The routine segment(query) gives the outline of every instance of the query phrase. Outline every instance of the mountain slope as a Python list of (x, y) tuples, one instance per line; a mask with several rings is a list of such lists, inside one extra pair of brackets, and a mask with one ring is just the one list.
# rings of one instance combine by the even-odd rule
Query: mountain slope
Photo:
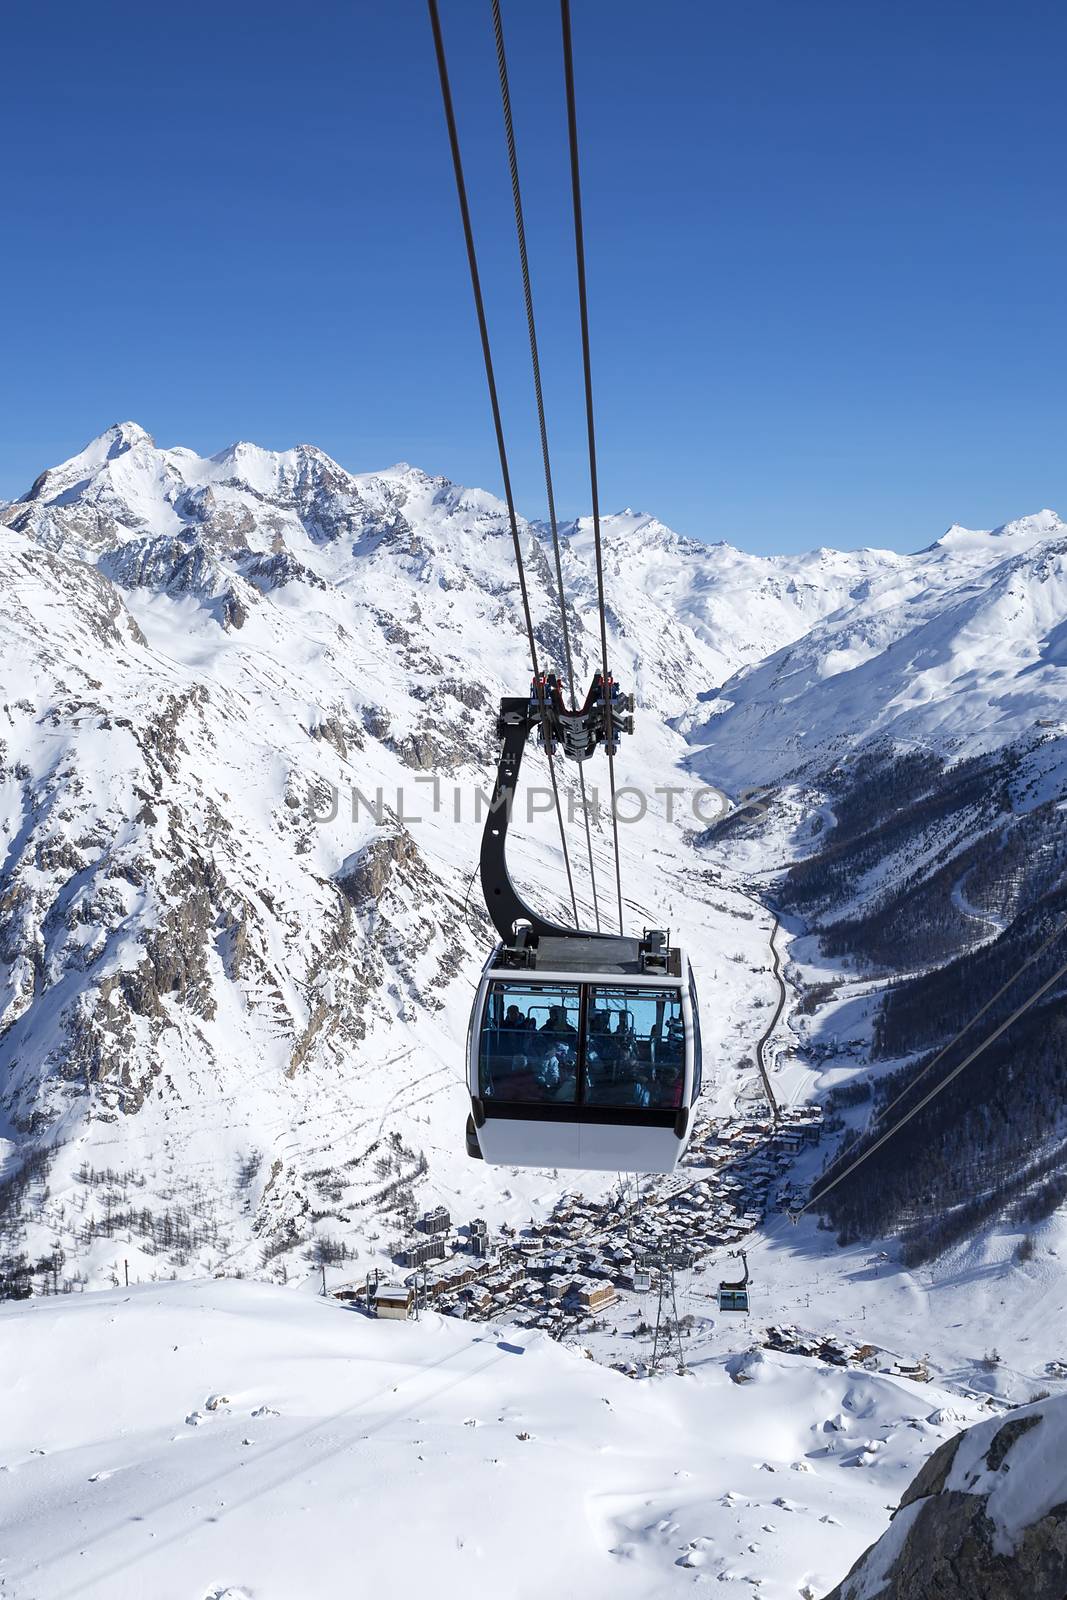
[(773, 652), (755, 668), (741, 672), (722, 686), (705, 716), (686, 723), (694, 743), (708, 746), (700, 764), (729, 781), (767, 782), (793, 771), (823, 771), (873, 738), (891, 741), (902, 747), (919, 743), (956, 758), (1004, 746), (1047, 726), (1064, 733), (1063, 703), (1067, 684), (1067, 529), (1052, 512), (1043, 512), (983, 535), (952, 529), (942, 541), (906, 561), (893, 573), (871, 581), (854, 605), (814, 624), (800, 641)]
[(1023, 1593), (1035, 1600), (1060, 1600), (1067, 1583), (1067, 1402), (1061, 1398), (1021, 1409), (1008, 1420), (986, 1421), (944, 1443), (930, 1458), (904, 1496), (889, 1529), (826, 1600), (922, 1600), (1014, 1600)]
[[(504, 1184), (464, 1162), (461, 1052), (471, 983), (489, 936), (471, 884), (480, 829), (476, 794), (492, 777), (492, 709), (528, 675), (507, 513), (498, 498), (407, 467), (353, 475), (310, 445), (275, 453), (241, 442), (209, 458), (162, 448), (131, 423), (115, 426), (0, 512), (0, 614), (6, 646), (0, 688), (0, 1227), (11, 1263), (63, 1257), (68, 1278), (117, 1276), (119, 1232), (137, 1277), (172, 1270), (303, 1271), (304, 1251), (402, 1229), (422, 1201), (458, 1193), (497, 1217), (523, 1214), (556, 1192), (539, 1174)], [(801, 854), (814, 864), (789, 882), (799, 916), (835, 925), (842, 952), (876, 962), (894, 906), (925, 897), (924, 927), (943, 927), (938, 964), (988, 938), (986, 922), (1026, 914), (1040, 888), (999, 844), (1032, 814), (1054, 836), (1065, 761), (1057, 729), (1037, 729), (1062, 684), (1063, 529), (1049, 513), (983, 535), (958, 529), (913, 558), (877, 552), (760, 558), (683, 539), (650, 518), (627, 512), (605, 519), (611, 664), (639, 701), (638, 736), (621, 748), (617, 770), (644, 822), (619, 828), (630, 926), (670, 921), (691, 947), (704, 993), (709, 1089), (728, 1107), (751, 1066), (752, 1042), (776, 998), (764, 927), (741, 886), (717, 880), (691, 801), (704, 778), (734, 788), (804, 770), (806, 816), (783, 812), (745, 848), (762, 870)], [(858, 826), (846, 852), (833, 843), (834, 811), (862, 792), (870, 736), (896, 761), (901, 740), (918, 741), (933, 763), (927, 788), (962, 750), (1013, 748), (1013, 779), (979, 807), (962, 784), (937, 817), (908, 814), (891, 849)], [(514, 831), (516, 871), (551, 914), (566, 915), (566, 877), (547, 798)], [(599, 656), (589, 525), (584, 519), (563, 532), (570, 627), (583, 686)], [(553, 567), (543, 526), (521, 523), (541, 664), (562, 667)], [(604, 918), (611, 912), (610, 826), (598, 811), (592, 833)], [(581, 919), (596, 915), (577, 822), (569, 837)], [(952, 870), (977, 813), (990, 849)], [(920, 696), (899, 660), (927, 664)], [(531, 749), (529, 775), (544, 790), (545, 766)], [(817, 878), (827, 837), (834, 882)], [(564, 804), (576, 804), (576, 775), (566, 772)]]
[[(477, 793), (491, 777), (493, 705), (527, 681), (510, 536), (501, 502), (403, 466), (356, 478), (310, 447), (277, 454), (240, 444), (206, 461), (185, 450), (158, 450), (143, 431), (124, 424), (36, 482), (28, 497), (7, 509), (0, 539), (0, 606), (7, 643), (0, 732), (0, 1053), (6, 1186), (0, 1198), (13, 1277), (22, 1259), (64, 1257), (66, 1275), (115, 1276), (115, 1232), (124, 1233), (137, 1275), (230, 1262), (285, 1271), (318, 1234), (359, 1239), (384, 1205), (399, 1229), (429, 1183), (470, 1181), (460, 1136), (465, 1112), (459, 1062), (472, 976), (487, 947), (486, 922), (469, 893), (480, 831)], [(685, 746), (663, 719), (681, 708), (700, 646), (683, 625), (644, 595), (622, 596), (612, 645), (620, 676), (647, 680), (641, 745), (620, 755), (620, 781), (695, 787), (678, 769)], [(669, 911), (687, 854), (685, 809), (652, 850), (624, 828), (630, 915), (659, 922)], [(541, 810), (516, 831), (516, 864), (551, 914), (565, 914), (566, 882), (551, 819)], [(539, 647), (547, 663), (560, 659), (550, 568), (538, 536), (524, 526)], [(588, 572), (571, 624), (583, 672), (597, 659)], [(593, 836), (606, 915), (609, 902), (608, 824), (597, 816)], [(584, 918), (592, 918), (589, 884), (574, 860)], [(529, 775), (544, 786), (544, 765), (531, 750)], [(658, 650), (653, 667), (639, 653), (646, 636)], [(710, 1036), (733, 1026), (728, 1006)]]

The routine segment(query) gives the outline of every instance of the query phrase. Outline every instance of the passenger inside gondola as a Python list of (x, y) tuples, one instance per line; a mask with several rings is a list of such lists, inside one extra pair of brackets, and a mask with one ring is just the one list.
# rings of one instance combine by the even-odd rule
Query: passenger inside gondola
[(542, 1035), (550, 1035), (562, 1039), (576, 1039), (578, 1030), (568, 1021), (566, 1009), (563, 1005), (551, 1005), (548, 1017), (539, 1030)]
[[(530, 984), (518, 979), (493, 985), (485, 1012), (480, 1048), (480, 1083), (483, 1096), (516, 1103), (584, 1104), (629, 1110), (678, 1108), (683, 1102), (686, 1040), (678, 990), (630, 986), (589, 986), (583, 1014), (579, 985)], [(583, 1037), (579, 1039), (577, 1022), (584, 1014)]]
[(646, 988), (598, 988), (591, 990), (586, 1029), (584, 1103), (633, 1109), (676, 1108), (681, 1104), (684, 1085), (684, 1039), (680, 997), (677, 991)]
[(560, 1104), (577, 1099), (577, 1021), (580, 997), (577, 986), (526, 985), (521, 982), (494, 984), (487, 1007), (480, 1046), (480, 1083), (483, 1096), (520, 1103), (550, 1102)]
[(510, 1004), (505, 1013), (499, 1034), (499, 1050), (502, 1055), (513, 1055), (524, 1050), (529, 1031), (535, 1026), (516, 1004)]

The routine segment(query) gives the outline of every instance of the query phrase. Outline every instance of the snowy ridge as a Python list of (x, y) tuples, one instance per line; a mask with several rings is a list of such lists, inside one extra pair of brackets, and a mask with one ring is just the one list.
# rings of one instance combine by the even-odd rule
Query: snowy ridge
[(709, 717), (685, 724), (694, 742), (708, 746), (702, 765), (766, 782), (791, 770), (818, 772), (873, 737), (931, 748), (955, 758), (1033, 738), (1046, 727), (1061, 737), (1067, 725), (1062, 713), (1067, 676), (1067, 529), (1053, 512), (1043, 512), (983, 535), (956, 528), (928, 550), (904, 561), (898, 571), (869, 583), (853, 605), (815, 623), (805, 635), (723, 685)]

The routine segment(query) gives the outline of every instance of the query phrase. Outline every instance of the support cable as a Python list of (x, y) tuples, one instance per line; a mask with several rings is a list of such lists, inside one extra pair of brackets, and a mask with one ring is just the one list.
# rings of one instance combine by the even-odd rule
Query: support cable
[[(500, 1), (492, 0), (492, 12), (505, 132), (526, 314), (548, 510), (553, 548), (562, 634), (571, 708), (577, 710), (577, 701), (572, 649), (567, 614), (560, 541), (556, 510), (528, 256), (525, 222), (519, 174)], [(584, 768), (579, 762), (579, 773), (594, 915), (597, 932), (601, 929)]]
[(840, 1174), (818, 1189), (817, 1193), (798, 1211), (798, 1215), (817, 1205), (833, 1190), (918, 1114), (1040, 998), (1061, 979), (1067, 976), (1067, 963), (1065, 963), (1024, 1001), (991, 1033), (911, 1109), (900, 1118)]
[(619, 932), (623, 933), (623, 907), (613, 747), (613, 718), (608, 661), (607, 630), (597, 468), (582, 208), (572, 42), (569, 0), (561, 0), (561, 19), (569, 136), (572, 194), (589, 457), (592, 512), (606, 725), (606, 747), (608, 761)]
[[(795, 1223), (810, 1210), (818, 1209), (824, 1197), (861, 1167), (864, 1162), (923, 1110), (955, 1079), (1061, 979), (1067, 977), (1067, 963), (1064, 963), (1017, 1007), (996, 1029), (989, 1034), (949, 1073), (941, 1080), (910, 1110), (884, 1131), (878, 1139), (859, 1154), (844, 1170), (816, 1189), (803, 1205), (790, 1209), (788, 1222)], [(872, 1127), (880, 1126), (889, 1111), (909, 1095), (915, 1086), (933, 1067), (1019, 978), (1037, 960), (1067, 931), (1067, 920), (1061, 919), (1051, 932), (991, 998), (980, 1007), (899, 1095), (874, 1120)], [(789, 1228), (784, 1222), (770, 1227), (747, 1253), (753, 1254), (768, 1247)]]
[[(824, 1184), (801, 1206), (790, 1210), (788, 1220), (772, 1226), (747, 1251), (749, 1257), (769, 1247), (808, 1211), (819, 1208), (825, 1196), (855, 1172), (880, 1148), (926, 1107), (1013, 1024), (1059, 981), (1067, 976), (1067, 963), (1064, 963), (1037, 989), (1028, 996), (996, 1029), (989, 1034), (943, 1079), (934, 1086), (916, 1105), (887, 1129), (876, 1142), (865, 1150), (841, 1172)], [(971, 1018), (968, 1028), (986, 1008)], [(701, 1185), (699, 1180), (689, 1187), (695, 1188)]]
[(542, 717), (544, 740), (567, 879), (576, 927), (580, 924), (552, 750), (544, 687), (540, 675), (534, 631), (492, 357), (457, 129), (437, 0), (427, 0), (447, 127), (494, 426), (516, 563), (524, 618), (530, 652), (535, 690)]
[(903, 1090), (873, 1117), (871, 1125), (876, 1126), (885, 1122), (891, 1111), (903, 1100), (909, 1097), (918, 1082), (925, 1078), (971, 1027), (994, 1006), (1022, 975), (1031, 966), (1067, 931), (1067, 919), (1060, 921), (1053, 930), (1033, 951), (1005, 982), (934, 1056), (921, 1071), (914, 1075)]

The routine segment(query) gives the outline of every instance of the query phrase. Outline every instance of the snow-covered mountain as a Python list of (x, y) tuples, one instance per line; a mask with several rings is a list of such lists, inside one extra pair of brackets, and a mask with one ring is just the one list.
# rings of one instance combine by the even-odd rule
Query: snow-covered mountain
[[(177, 1254), (202, 1267), (235, 1256), (242, 1268), (306, 1240), (317, 1216), (336, 1229), (390, 1182), (408, 1192), (465, 1170), (457, 1044), (487, 932), (468, 890), (479, 838), (474, 791), (491, 778), (493, 704), (527, 681), (510, 537), (500, 501), (406, 467), (355, 477), (309, 446), (276, 455), (242, 443), (209, 460), (156, 446), (142, 430), (126, 423), (49, 473), (5, 513), (0, 549), (0, 605), (5, 635), (0, 797), (4, 849), (0, 906), (0, 1041), (11, 1248), (60, 1250), (77, 1270), (115, 1272), (102, 1173), (136, 1174), (146, 1275), (159, 1270), (158, 1218), (212, 1194), (211, 1221), (184, 1226)], [(723, 636), (714, 652), (669, 607), (634, 587), (614, 593), (613, 660), (644, 706), (642, 747), (625, 753), (619, 772), (647, 789), (676, 777), (685, 745), (665, 722), (691, 704), (692, 685), (752, 649), (749, 638)], [(650, 921), (663, 917), (688, 854), (682, 818), (652, 847), (627, 833), (629, 895)], [(560, 636), (542, 535), (523, 525), (540, 654), (559, 665)], [(572, 636), (583, 680), (596, 662), (592, 574), (580, 548), (567, 551)], [(562, 910), (565, 877), (549, 822), (538, 820), (518, 861), (549, 908)], [(408, 1100), (435, 1102), (428, 1132), (403, 1113)], [(603, 820), (594, 833), (602, 890), (609, 881)], [(344, 1150), (345, 1182), (325, 1171), (321, 1152)], [(36, 1156), (49, 1167), (47, 1203), (31, 1179)], [(585, 917), (591, 890), (575, 864)]]
[[(711, 544), (676, 534), (653, 517), (626, 510), (602, 519), (606, 594), (628, 623), (635, 608), (616, 596), (629, 596), (635, 590), (654, 605), (657, 619), (661, 608), (684, 624), (707, 649), (697, 657), (702, 673), (720, 682), (806, 634), (814, 624), (863, 598), (871, 582), (895, 572), (907, 560), (889, 551), (865, 550), (847, 553), (824, 549), (793, 556), (757, 557), (722, 543)], [(566, 550), (576, 557), (577, 581), (593, 562), (592, 518), (583, 518), (562, 528)], [(707, 682), (700, 684), (690, 680), (689, 695), (707, 693)]]
[(982, 1411), (976, 1403), (910, 1380), (822, 1367), (782, 1354), (746, 1363), (717, 1360), (688, 1375), (638, 1384), (538, 1334), (508, 1329), (504, 1338), (432, 1312), (417, 1323), (375, 1322), (331, 1303), (265, 1285), (234, 1282), (155, 1285), (0, 1309), (0, 1361), (20, 1378), (5, 1406), (0, 1468), (5, 1510), (4, 1600), (142, 1600), (335, 1600), (358, 1583), (407, 1598), (429, 1592), (446, 1600), (579, 1594), (655, 1600), (715, 1581), (724, 1594), (815, 1600), (852, 1563), (927, 1454)]
[[(381, 1353), (385, 1330), (265, 1286), (156, 1284), (167, 1277), (257, 1276), (312, 1288), (325, 1261), (352, 1277), (379, 1263), (426, 1203), (519, 1226), (559, 1200), (558, 1174), (498, 1172), (464, 1157), (461, 1051), (472, 986), (490, 936), (472, 881), (480, 837), (476, 793), (492, 780), (494, 703), (526, 685), (528, 666), (504, 504), (406, 465), (354, 475), (309, 445), (278, 453), (242, 443), (208, 459), (116, 425), (0, 513), (0, 1291), (132, 1284), (95, 1300), (0, 1308), (0, 1345), (24, 1381), (6, 1458), (21, 1533), (10, 1578), (16, 1594), (143, 1593), (141, 1558), (120, 1530), (144, 1516), (180, 1556), (174, 1594), (292, 1593), (285, 1563), (351, 1511), (349, 1456), (306, 1516), (282, 1483), (382, 1436), (365, 1477), (360, 1540), (388, 1582), (396, 1441), (415, 1490), (441, 1498), (467, 1474), (487, 1507), (504, 1471), (563, 1529), (556, 1554), (584, 1586), (650, 1596), (709, 1577), (776, 1596), (823, 1594), (884, 1524), (884, 1508), (925, 1452), (1001, 1394), (1028, 1400), (1038, 1381), (1061, 1384), (1059, 1337), (1067, 1309), (1058, 1118), (1045, 1116), (1063, 1019), (1059, 989), (931, 1127), (832, 1215), (841, 1242), (811, 1218), (783, 1234), (772, 1215), (753, 1237), (757, 1314), (733, 1327), (708, 1315), (706, 1279), (683, 1284), (696, 1376), (637, 1386), (599, 1365), (638, 1348), (639, 1302), (589, 1337), (597, 1365), (539, 1341), (496, 1339), (433, 1315)], [(629, 925), (670, 923), (690, 948), (704, 1001), (705, 1115), (748, 1114), (760, 1095), (753, 1050), (779, 1003), (767, 882), (783, 917), (788, 1003), (765, 1051), (780, 1100), (821, 1099), (831, 1127), (861, 1136), (869, 1101), (923, 1062), (1042, 934), (1065, 888), (1067, 530), (1050, 511), (984, 533), (956, 528), (915, 556), (873, 551), (764, 558), (686, 538), (630, 510), (604, 519), (611, 664), (639, 699), (638, 735), (620, 750), (619, 780), (645, 795), (647, 816), (619, 829)], [(513, 1498), (492, 1539), (445, 1505), (431, 1558), (466, 1593), (469, 1550), (497, 1589), (529, 1551), (532, 1594), (562, 1582)], [(926, 1353), (944, 1395), (907, 1378), (743, 1349), (774, 1318), (877, 1346), (884, 1364)], [(584, 518), (562, 530), (569, 626), (583, 686), (599, 660), (591, 531)], [(566, 874), (552, 818), (540, 807), (513, 828), (516, 874), (551, 914), (567, 916)], [(170, 1515), (241, 1460), (261, 1515), (240, 1516), (204, 1570), (201, 1513)], [(541, 666), (563, 666), (552, 554), (543, 524), (521, 523)], [(869, 1254), (868, 1238), (928, 1221), (932, 1194), (954, 1229), (912, 1256)], [(770, 809), (707, 830), (707, 784), (733, 791), (772, 784)], [(592, 827), (601, 915), (611, 913), (610, 829), (601, 809)], [(77, 1365), (122, 1375), (122, 1402), (105, 1421)], [(581, 920), (597, 915), (577, 823), (568, 832)], [(798, 1158), (796, 1183), (815, 1181), (826, 1149)], [(90, 1567), (82, 1521), (104, 1499)], [(39, 1393), (58, 1396), (51, 1432), (38, 1427)], [(616, 1180), (584, 1174), (580, 1187), (598, 1203)], [(166, 1485), (148, 1504), (131, 1460)], [(348, 1581), (327, 1561), (311, 1592)], [(59, 1498), (75, 1508), (68, 1530), (48, 1510)], [(310, 1346), (333, 1376), (297, 1367)], [(288, 1530), (272, 1554), (271, 1507)], [(531, 749), (531, 789), (547, 777)]]
[[(92, 1279), (115, 1272), (106, 1172), (126, 1214), (137, 1198), (136, 1272), (294, 1261), (314, 1232), (358, 1232), (380, 1192), (395, 1185), (403, 1203), (459, 1191), (499, 1215), (545, 1186), (522, 1179), (508, 1200), (464, 1163), (458, 1043), (487, 928), (469, 888), (479, 837), (472, 794), (493, 772), (492, 711), (499, 694), (522, 689), (528, 673), (506, 513), (498, 498), (404, 466), (353, 475), (310, 445), (275, 453), (242, 442), (210, 458), (156, 444), (129, 422), (110, 429), (0, 512), (0, 1062), (9, 1249), (56, 1250)], [(628, 915), (680, 927), (715, 998), (704, 1040), (728, 1100), (774, 985), (768, 973), (755, 996), (743, 973), (766, 968), (766, 927), (730, 883), (710, 887), (688, 796), (704, 779), (734, 789), (803, 769), (810, 784), (873, 737), (928, 744), (945, 756), (1035, 736), (1047, 792), (1063, 769), (1056, 718), (1064, 684), (1065, 529), (1050, 512), (983, 534), (956, 529), (915, 557), (873, 551), (762, 558), (680, 537), (652, 518), (625, 511), (604, 520), (613, 668), (638, 693), (639, 733), (620, 753), (620, 779), (650, 796), (647, 820), (622, 831)], [(589, 527), (586, 519), (564, 529), (564, 572), (577, 671), (585, 683), (599, 655)], [(522, 523), (541, 665), (562, 666), (552, 559), (543, 525)], [(551, 911), (566, 912), (565, 874), (550, 818), (538, 815), (516, 840), (517, 867)], [(608, 836), (602, 817), (593, 831), (603, 911), (609, 907)], [(594, 914), (576, 826), (570, 839), (582, 919)], [(180, 1245), (161, 1247), (159, 1218), (184, 1210)], [(664, 784), (686, 796), (665, 818)]]
[(956, 758), (1034, 737), (1038, 730), (1067, 731), (1067, 528), (1054, 512), (1044, 511), (983, 534), (954, 527), (931, 547), (854, 587), (848, 604), (814, 621), (803, 637), (768, 652), (761, 664), (725, 682), (703, 716), (687, 724), (692, 740), (709, 745), (712, 765), (730, 779), (742, 773), (751, 782), (772, 781), (792, 769), (819, 771), (878, 735), (904, 748), (922, 746)]

